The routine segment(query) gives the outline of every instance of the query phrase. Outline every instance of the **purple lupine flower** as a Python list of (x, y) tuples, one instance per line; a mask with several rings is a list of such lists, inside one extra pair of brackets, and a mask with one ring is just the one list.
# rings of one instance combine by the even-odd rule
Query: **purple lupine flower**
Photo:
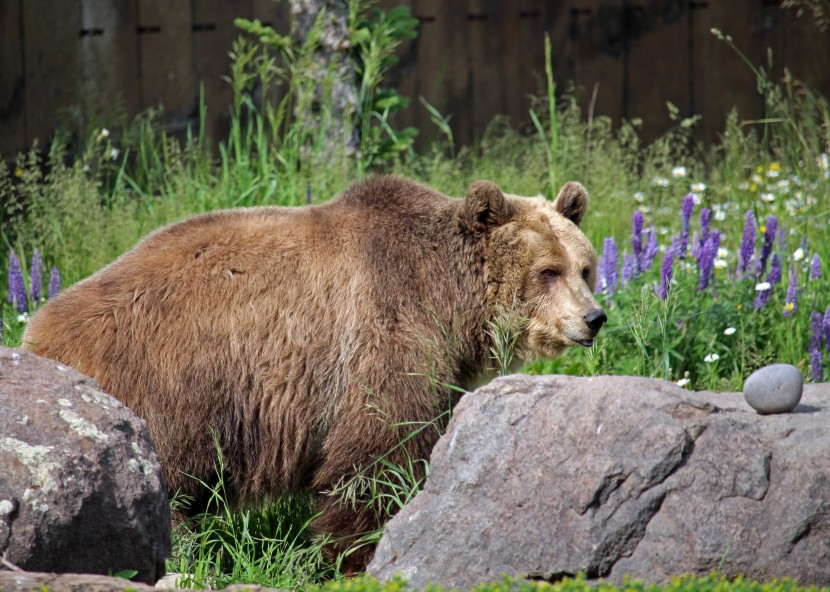
[(754, 253), (754, 245), (756, 237), (756, 227), (754, 213), (751, 210), (746, 213), (737, 270), (740, 277), (745, 271), (749, 269), (749, 264)]
[(694, 205), (694, 197), (690, 194), (688, 194), (684, 197), (681, 209), (681, 232), (678, 244), (678, 252), (675, 254), (680, 258), (685, 258), (688, 247), (689, 229), (690, 221)]
[(648, 230), (645, 248), (643, 255), (643, 261), (641, 267), (641, 272), (644, 272), (650, 269), (654, 261), (659, 250), (658, 247), (657, 235), (653, 225), (651, 225)]
[(763, 243), (758, 263), (757, 272), (759, 278), (766, 270), (766, 263), (772, 251), (776, 235), (777, 225), (777, 217), (773, 215), (770, 215), (767, 220)]
[(701, 251), (709, 237), (711, 221), (711, 210), (708, 208), (703, 208), (700, 213), (700, 224), (701, 234), (699, 240), (699, 244)]
[(767, 280), (772, 286), (774, 286), (782, 281), (783, 276), (782, 272), (782, 268), (780, 259), (777, 253), (773, 253), (770, 260), (770, 271), (768, 275)]
[(808, 279), (811, 281), (817, 280), (821, 278), (821, 268), (820, 259), (817, 251), (813, 256), (810, 265)]
[(30, 294), (35, 307), (40, 300), (42, 283), (43, 265), (42, 259), (38, 249), (35, 249), (32, 257), (30, 269)]
[(627, 251), (623, 251), (623, 260), (621, 278), (621, 285), (625, 285), (634, 277), (636, 265), (636, 257), (632, 255), (629, 255)]
[(636, 210), (632, 217), (632, 248), (634, 268), (635, 277), (644, 271), (642, 264), (643, 260), (643, 238), (642, 233), (644, 220), (642, 212)]
[(830, 305), (828, 305), (825, 311), (822, 322), (822, 331), (826, 349), (830, 352)]
[(50, 299), (57, 295), (60, 290), (60, 275), (57, 267), (52, 267), (50, 274), (50, 279), (48, 289), (47, 298)]
[(604, 290), (607, 295), (611, 296), (616, 291), (617, 282), (618, 249), (614, 237), (608, 237), (604, 239), (603, 251), (599, 265), (599, 271), (597, 283), (597, 291)]
[(816, 310), (811, 313), (811, 340), (808, 352), (810, 355), (810, 377), (813, 382), (820, 382), (823, 376), (822, 367), (822, 354), (821, 349), (822, 327), (822, 314)]
[(794, 316), (798, 311), (797, 294), (798, 288), (796, 274), (794, 268), (790, 267), (788, 275), (788, 285), (783, 315), (786, 317)]
[(714, 230), (709, 236), (706, 242), (702, 248), (699, 260), (699, 277), (698, 290), (701, 291), (707, 288), (710, 280), (714, 262), (720, 243), (720, 233)]
[(20, 262), (15, 253), (12, 251), (9, 258), (8, 277), (8, 300), (18, 312), (23, 313), (27, 311), (28, 303), (27, 294)]
[(700, 256), (701, 256), (702, 249), (697, 232), (695, 231), (693, 234), (691, 242), (691, 252), (692, 256), (699, 265)]
[(661, 271), (660, 284), (658, 288), (658, 296), (664, 301), (667, 297), (672, 277), (673, 266), (675, 254), (673, 249), (669, 248), (665, 253), (661, 267)]
[(772, 288), (782, 280), (782, 272), (780, 259), (776, 253), (773, 253), (770, 262), (770, 269), (765, 282), (766, 286), (759, 284), (756, 287), (757, 295), (754, 301), (753, 305), (755, 309), (763, 308), (766, 304), (772, 292)]

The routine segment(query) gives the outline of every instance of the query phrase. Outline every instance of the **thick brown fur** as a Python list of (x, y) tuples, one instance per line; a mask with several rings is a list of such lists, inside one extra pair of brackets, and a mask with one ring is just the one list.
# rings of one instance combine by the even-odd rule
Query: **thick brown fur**
[[(330, 203), (302, 208), (269, 207), (215, 212), (188, 219), (155, 232), (110, 265), (49, 301), (29, 322), (23, 346), (91, 376), (145, 419), (161, 456), (169, 489), (200, 498), (205, 490), (194, 478), (215, 483), (214, 429), (224, 457), (224, 481), (234, 501), (255, 504), (282, 492), (308, 488), (317, 495), (322, 513), (315, 527), (336, 537), (346, 537), (378, 527), (373, 511), (341, 503), (327, 492), (395, 447), (402, 437), (401, 424), (430, 421), (447, 408), (448, 393), (435, 391), (435, 383), (470, 385), (488, 368), (488, 320), (515, 305), (529, 320), (520, 346), (524, 355), (556, 355), (566, 346), (592, 339), (598, 329), (585, 326), (585, 313), (599, 308), (590, 291), (595, 281), (596, 255), (577, 225), (587, 208), (587, 194), (579, 183), (566, 184), (555, 204), (539, 198), (505, 197), (496, 185), (482, 180), (471, 187), (466, 200), (452, 199), (416, 183), (392, 177), (376, 177), (354, 185)], [(389, 458), (427, 459), (437, 435), (436, 430), (424, 430)], [(359, 570), (371, 556), (368, 548), (350, 556), (349, 566)]]

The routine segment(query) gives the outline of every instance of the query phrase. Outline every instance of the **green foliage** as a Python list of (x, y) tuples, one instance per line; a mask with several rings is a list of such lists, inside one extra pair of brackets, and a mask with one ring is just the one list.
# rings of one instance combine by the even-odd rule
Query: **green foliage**
[[(801, 586), (795, 581), (790, 579), (774, 580), (764, 584), (739, 577), (732, 580), (714, 574), (699, 578), (688, 576), (678, 577), (663, 585), (648, 585), (639, 580), (626, 580), (620, 585), (615, 585), (602, 581), (594, 582), (586, 580), (584, 576), (566, 577), (554, 583), (524, 580), (519, 578), (504, 577), (501, 581), (476, 586), (471, 589), (475, 592), (804, 592), (818, 589)], [(370, 576), (328, 583), (320, 587), (321, 592), (405, 592), (413, 589), (403, 580), (395, 579), (382, 584)], [(440, 592), (444, 588), (429, 585), (426, 589), (432, 592)]]
[[(309, 525), (314, 516), (314, 505), (310, 496), (303, 494), (286, 495), (259, 509), (235, 508), (229, 504), (224, 478), (224, 467), (221, 453), (217, 443), (216, 485), (201, 484), (209, 493), (209, 498), (204, 512), (173, 526), (173, 553), (167, 564), (168, 572), (183, 574), (182, 585), (186, 587), (224, 587), (233, 583), (254, 584), (286, 589), (301, 587), (328, 580), (336, 576), (335, 567), (323, 556), (322, 547), (325, 541), (310, 534)], [(171, 502), (174, 511), (188, 505), (188, 500), (178, 497)]]

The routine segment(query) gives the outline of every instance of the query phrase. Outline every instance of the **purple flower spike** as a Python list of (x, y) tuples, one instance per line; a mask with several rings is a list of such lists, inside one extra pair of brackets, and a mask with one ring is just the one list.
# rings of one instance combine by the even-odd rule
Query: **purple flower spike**
[(597, 291), (602, 290), (610, 297), (615, 292), (617, 284), (618, 251), (616, 243), (613, 237), (608, 237), (604, 239), (603, 251), (599, 265), (599, 270), (597, 286)]
[(700, 224), (701, 232), (700, 241), (701, 249), (708, 239), (710, 230), (711, 220), (711, 210), (708, 208), (703, 208), (700, 213)]
[(808, 279), (812, 282), (821, 278), (821, 265), (819, 256), (817, 252), (813, 256), (810, 266)]
[(784, 316), (787, 317), (795, 316), (798, 310), (797, 295), (798, 288), (796, 274), (794, 269), (790, 268), (788, 275), (788, 285), (786, 299), (784, 309)]
[(756, 237), (756, 227), (755, 218), (753, 213), (750, 209), (746, 214), (737, 271), (739, 276), (742, 277), (745, 271), (749, 270), (749, 264), (754, 253), (754, 245)]
[(650, 269), (655, 259), (658, 252), (658, 245), (657, 236), (653, 225), (649, 227), (644, 254), (643, 255), (643, 263), (641, 267), (641, 272), (644, 272)]
[(682, 227), (678, 245), (678, 251), (676, 255), (681, 258), (685, 258), (688, 247), (689, 229), (690, 221), (694, 205), (694, 199), (691, 194), (687, 194), (684, 198), (681, 210), (681, 217)]
[(830, 306), (829, 304), (825, 310), (822, 322), (822, 331), (826, 349), (830, 352)]
[(632, 246), (634, 269), (635, 277), (644, 271), (642, 263), (643, 261), (643, 238), (642, 233), (644, 220), (642, 212), (638, 211), (633, 212), (632, 221)]
[(822, 354), (821, 349), (822, 327), (822, 314), (816, 310), (811, 313), (811, 340), (808, 352), (810, 355), (810, 377), (813, 382), (820, 382), (823, 376), (822, 367)]
[(782, 268), (780, 260), (777, 253), (773, 253), (770, 262), (770, 271), (768, 275), (767, 280), (772, 286), (774, 286), (782, 281)]
[(20, 262), (15, 253), (12, 251), (9, 258), (8, 277), (8, 300), (18, 312), (23, 313), (27, 311), (28, 303), (27, 295), (22, 271)]
[(758, 263), (757, 273), (759, 278), (765, 271), (767, 261), (772, 251), (776, 235), (778, 223), (776, 216), (770, 215), (767, 220), (763, 243)]
[(713, 231), (704, 245), (701, 250), (701, 254), (699, 260), (699, 277), (698, 290), (701, 291), (707, 288), (710, 280), (714, 262), (720, 243), (720, 232)]
[(675, 254), (673, 249), (669, 248), (666, 252), (661, 267), (661, 282), (658, 288), (658, 296), (664, 301), (667, 297), (672, 277), (673, 266)]
[(52, 267), (50, 274), (50, 279), (48, 289), (48, 299), (52, 298), (58, 294), (60, 290), (60, 275), (57, 267)]
[(633, 255), (629, 255), (627, 251), (624, 251), (623, 256), (623, 262), (621, 278), (621, 285), (625, 285), (633, 278), (635, 273), (636, 259)]
[(35, 249), (32, 257), (30, 269), (30, 294), (35, 307), (39, 303), (41, 294), (43, 267), (43, 262), (39, 250)]

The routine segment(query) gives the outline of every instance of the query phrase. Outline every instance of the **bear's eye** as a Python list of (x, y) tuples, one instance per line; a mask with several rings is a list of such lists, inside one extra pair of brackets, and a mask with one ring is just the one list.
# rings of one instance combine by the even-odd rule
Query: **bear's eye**
[(589, 277), (590, 273), (590, 269), (588, 268), (584, 268), (582, 271), (582, 276), (583, 280), (587, 281)]
[(552, 269), (544, 269), (541, 273), (542, 277), (546, 280), (550, 281), (555, 279), (561, 275), (561, 272), (557, 269)]

